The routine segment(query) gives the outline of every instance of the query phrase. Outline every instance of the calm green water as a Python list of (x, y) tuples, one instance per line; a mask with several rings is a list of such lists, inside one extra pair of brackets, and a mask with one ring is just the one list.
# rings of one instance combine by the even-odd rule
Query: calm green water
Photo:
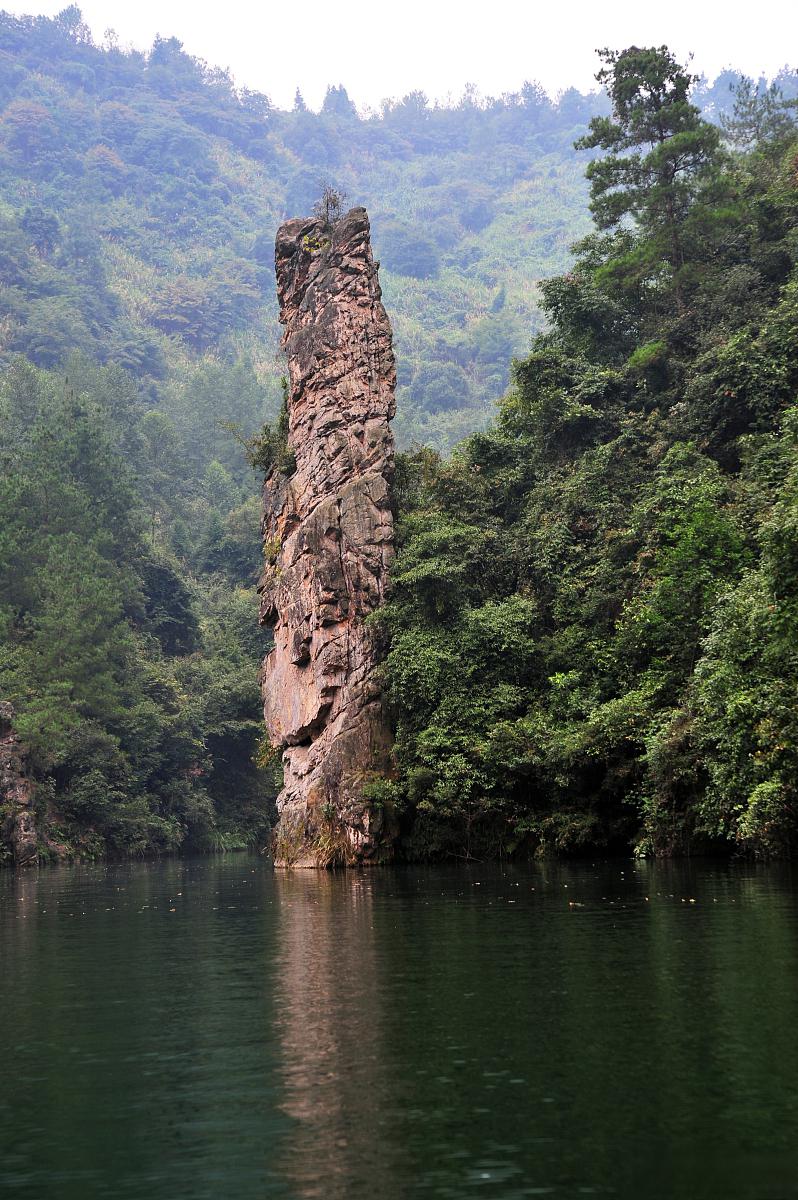
[(611, 864), (387, 870), (370, 874), (276, 874), (258, 857), (228, 858), (0, 874), (0, 1193), (27, 1198), (181, 1200), (446, 1197), (612, 1196), (628, 1200), (712, 1200), (798, 1197), (798, 912), (794, 874), (781, 869)]

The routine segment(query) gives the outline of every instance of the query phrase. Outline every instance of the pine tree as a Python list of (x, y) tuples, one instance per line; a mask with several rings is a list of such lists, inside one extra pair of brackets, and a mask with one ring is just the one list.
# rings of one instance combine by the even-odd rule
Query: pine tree
[(692, 202), (718, 151), (719, 132), (703, 118), (689, 99), (689, 91), (696, 78), (679, 65), (666, 46), (655, 48), (631, 47), (621, 52), (606, 49), (598, 51), (605, 64), (595, 78), (607, 88), (613, 106), (612, 116), (592, 118), (589, 133), (575, 144), (580, 148), (610, 151), (589, 163), (586, 173), (591, 185), (591, 210), (600, 231), (621, 230), (629, 217), (636, 221), (643, 239), (637, 248), (635, 268), (656, 272), (659, 263), (666, 263), (675, 306), (681, 313), (686, 304), (680, 275), (685, 264), (683, 229)]

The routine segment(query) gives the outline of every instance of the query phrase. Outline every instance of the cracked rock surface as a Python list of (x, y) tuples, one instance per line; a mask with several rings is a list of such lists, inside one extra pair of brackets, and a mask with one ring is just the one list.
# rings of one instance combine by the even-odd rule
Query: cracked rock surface
[(288, 369), (289, 444), (297, 465), (289, 477), (274, 468), (264, 483), (263, 535), (267, 561), (260, 587), (262, 623), (273, 626), (274, 645), (264, 661), (263, 690), (266, 726), (272, 744), (282, 750), (285, 783), (277, 801), (279, 818), (272, 843), (276, 865), (313, 866), (374, 861), (389, 856), (393, 832), (390, 815), (363, 797), (369, 779), (387, 768), (391, 740), (376, 672), (380, 657), (377, 635), (365, 621), (385, 597), (393, 546), (393, 520), (389, 494), (395, 451), (389, 421), (394, 414), (396, 377), (390, 324), (382, 302), (365, 209), (355, 207), (328, 232), (318, 219), (290, 220), (278, 230), (275, 255), (278, 297)]

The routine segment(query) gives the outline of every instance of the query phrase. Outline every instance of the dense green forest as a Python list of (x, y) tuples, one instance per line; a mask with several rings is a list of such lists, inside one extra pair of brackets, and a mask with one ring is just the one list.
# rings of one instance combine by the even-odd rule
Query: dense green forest
[(426, 449), (403, 459), (400, 483), (401, 540), (392, 600), (382, 615), (392, 643), (385, 673), (397, 720), (398, 779), (374, 787), (405, 813), (415, 853), (485, 853), (635, 847), (640, 854), (726, 849), (769, 855), (794, 851), (798, 820), (798, 130), (795, 103), (745, 83), (720, 131), (690, 103), (691, 78), (664, 49), (602, 53), (612, 115), (595, 117), (580, 146), (597, 153), (588, 165), (594, 230), (577, 246), (573, 268), (541, 286), (550, 327), (514, 367), (513, 382), (492, 428), (469, 437), (447, 461)]
[[(39, 366), (51, 367), (76, 350), (132, 370), (179, 427), (191, 384), (220, 387), (214, 364), (244, 363), (264, 389), (244, 413), (230, 400), (231, 418), (257, 424), (279, 404), (278, 327), (273, 275), (274, 234), (282, 219), (307, 213), (328, 180), (370, 212), (385, 298), (393, 320), (400, 370), (398, 438), (444, 448), (486, 421), (507, 383), (510, 358), (527, 349), (532, 330), (542, 327), (536, 281), (566, 268), (573, 239), (588, 230), (586, 187), (573, 144), (604, 100), (570, 90), (553, 102), (535, 84), (495, 101), (468, 92), (455, 107), (431, 106), (420, 92), (386, 104), (379, 114), (358, 115), (343, 86), (330, 86), (321, 112), (309, 112), (299, 94), (292, 112), (276, 110), (266, 96), (236, 89), (228, 74), (187, 56), (175, 39), (156, 41), (148, 55), (95, 44), (74, 6), (54, 19), (0, 17), (0, 252), (5, 263), (0, 328), (0, 357), (22, 352)], [(196, 430), (207, 457), (218, 456), (219, 430)]]
[(308, 211), (327, 180), (368, 206), (397, 348), (400, 530), (395, 596), (383, 619), (392, 644), (385, 673), (397, 723), (397, 778), (374, 787), (402, 809), (414, 854), (635, 843), (653, 851), (719, 841), (774, 853), (790, 845), (790, 563), (794, 358), (795, 165), (789, 150), (798, 80), (785, 70), (773, 90), (727, 73), (711, 84), (671, 71), (659, 101), (676, 123), (655, 138), (611, 70), (591, 96), (569, 90), (552, 101), (535, 84), (496, 99), (467, 92), (455, 106), (432, 105), (418, 92), (358, 115), (342, 86), (329, 87), (322, 111), (282, 111), (165, 39), (145, 54), (94, 42), (74, 6), (55, 19), (0, 17), (0, 694), (11, 702), (34, 777), (43, 854), (105, 855), (264, 844), (276, 779), (262, 736), (257, 670), (267, 643), (254, 622), (260, 561), (258, 476), (247, 460), (247, 441), (279, 412), (281, 367), (273, 275), (273, 236), (281, 219)]
[(553, 103), (534, 86), (496, 103), (468, 95), (454, 108), (432, 107), (418, 94), (359, 117), (342, 87), (331, 87), (321, 113), (309, 112), (299, 95), (292, 112), (277, 111), (265, 96), (236, 89), (229, 75), (187, 56), (176, 40), (157, 41), (148, 54), (121, 50), (111, 35), (97, 47), (74, 6), (53, 19), (0, 15), (0, 500), (0, 695), (14, 704), (15, 724), (34, 773), (42, 855), (142, 853), (177, 848), (264, 844), (276, 780), (264, 749), (257, 673), (267, 643), (255, 624), (260, 561), (258, 474), (247, 463), (246, 442), (279, 409), (281, 364), (273, 272), (273, 238), (280, 220), (309, 210), (327, 179), (369, 204), (402, 353), (400, 437), (445, 445), (484, 422), (507, 380), (510, 355), (526, 345), (537, 308), (533, 282), (565, 264), (568, 244), (585, 226), (584, 184), (570, 144), (598, 103), (573, 91)]
[[(231, 847), (266, 838), (274, 780), (255, 763), (261, 727), (257, 668), (265, 647), (256, 623), (257, 601), (251, 572), (258, 555), (247, 523), (237, 540), (229, 530), (214, 538), (211, 530), (197, 552), (213, 570), (191, 573), (185, 560), (161, 544), (154, 525), (163, 493), (181, 474), (159, 415), (143, 408), (135, 381), (123, 369), (71, 361), (65, 374), (45, 371), (21, 360), (7, 372), (0, 387), (0, 514), (0, 674), (3, 697), (15, 705), (15, 725), (36, 783), (35, 799), (43, 853), (97, 855)], [(216, 496), (211, 490), (208, 503), (229, 504), (236, 491), (219, 465)], [(232, 530), (240, 510), (233, 508), (226, 518)]]
[(236, 89), (228, 74), (189, 57), (175, 40), (158, 40), (148, 54), (121, 50), (111, 35), (97, 47), (74, 6), (53, 20), (0, 14), (0, 543), (0, 695), (14, 704), (16, 726), (34, 772), (42, 853), (132, 853), (264, 842), (276, 780), (264, 750), (257, 673), (267, 643), (255, 624), (260, 551), (258, 476), (247, 463), (246, 442), (281, 403), (273, 256), (274, 232), (282, 219), (308, 211), (329, 178), (371, 209), (402, 362), (400, 437), (445, 445), (484, 422), (508, 378), (510, 355), (526, 346), (537, 308), (534, 280), (564, 266), (569, 242), (586, 226), (584, 184), (570, 144), (598, 104), (572, 91), (553, 103), (531, 84), (521, 94), (489, 103), (469, 94), (454, 108), (432, 107), (418, 93), (360, 117), (339, 85), (330, 88), (321, 113), (309, 112), (299, 95), (291, 113), (275, 109), (266, 96)]
[[(379, 113), (359, 115), (342, 86), (330, 86), (320, 113), (309, 111), (299, 94), (290, 113), (274, 108), (267, 96), (237, 89), (227, 73), (188, 56), (175, 39), (157, 41), (148, 54), (119, 49), (112, 35), (98, 48), (74, 6), (54, 19), (0, 15), (0, 247), (3, 264), (0, 362), (20, 352), (42, 367), (59, 365), (76, 350), (131, 370), (185, 438), (190, 388), (225, 391), (224, 414), (255, 427), (279, 405), (280, 364), (275, 361), (279, 332), (273, 282), (273, 237), (281, 220), (308, 212), (328, 180), (369, 211), (386, 303), (394, 326), (399, 372), (397, 436), (401, 446), (419, 442), (442, 450), (487, 421), (508, 383), (510, 358), (528, 350), (531, 334), (543, 328), (538, 281), (568, 268), (572, 243), (590, 229), (583, 158), (572, 149), (591, 117), (609, 110), (604, 92), (582, 95), (571, 88), (552, 101), (535, 83), (496, 99), (469, 90), (455, 106), (431, 105), (420, 92), (384, 104)], [(699, 82), (693, 99), (714, 118), (730, 108), (735, 74), (729, 70), (712, 83)], [(208, 462), (233, 449), (233, 440), (212, 424), (190, 429)], [(221, 381), (218, 366), (243, 365), (257, 378), (263, 392), (240, 398), (238, 379)], [(794, 76), (785, 72), (779, 81), (786, 97), (796, 92)]]

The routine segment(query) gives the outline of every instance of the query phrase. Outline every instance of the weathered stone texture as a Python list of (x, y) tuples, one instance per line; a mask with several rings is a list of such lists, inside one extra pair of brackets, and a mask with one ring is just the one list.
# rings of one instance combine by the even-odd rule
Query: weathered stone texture
[(389, 498), (395, 448), (388, 421), (394, 414), (395, 369), (390, 324), (383, 306), (365, 209), (355, 208), (329, 232), (315, 219), (289, 221), (279, 229), (276, 242), (277, 284), (289, 376), (289, 446), (296, 458), (296, 470), (288, 477), (274, 469), (265, 481), (263, 531), (267, 562), (261, 586), (261, 620), (274, 628), (274, 645), (264, 662), (263, 685), (266, 724), (271, 741), (283, 751), (284, 787), (278, 799), (279, 820), (274, 841), (275, 863), (308, 866), (369, 861), (390, 853), (391, 822), (362, 798), (363, 784), (386, 764), (391, 741), (375, 671), (379, 656), (374, 633), (363, 621), (384, 599), (393, 547), (393, 521)]

